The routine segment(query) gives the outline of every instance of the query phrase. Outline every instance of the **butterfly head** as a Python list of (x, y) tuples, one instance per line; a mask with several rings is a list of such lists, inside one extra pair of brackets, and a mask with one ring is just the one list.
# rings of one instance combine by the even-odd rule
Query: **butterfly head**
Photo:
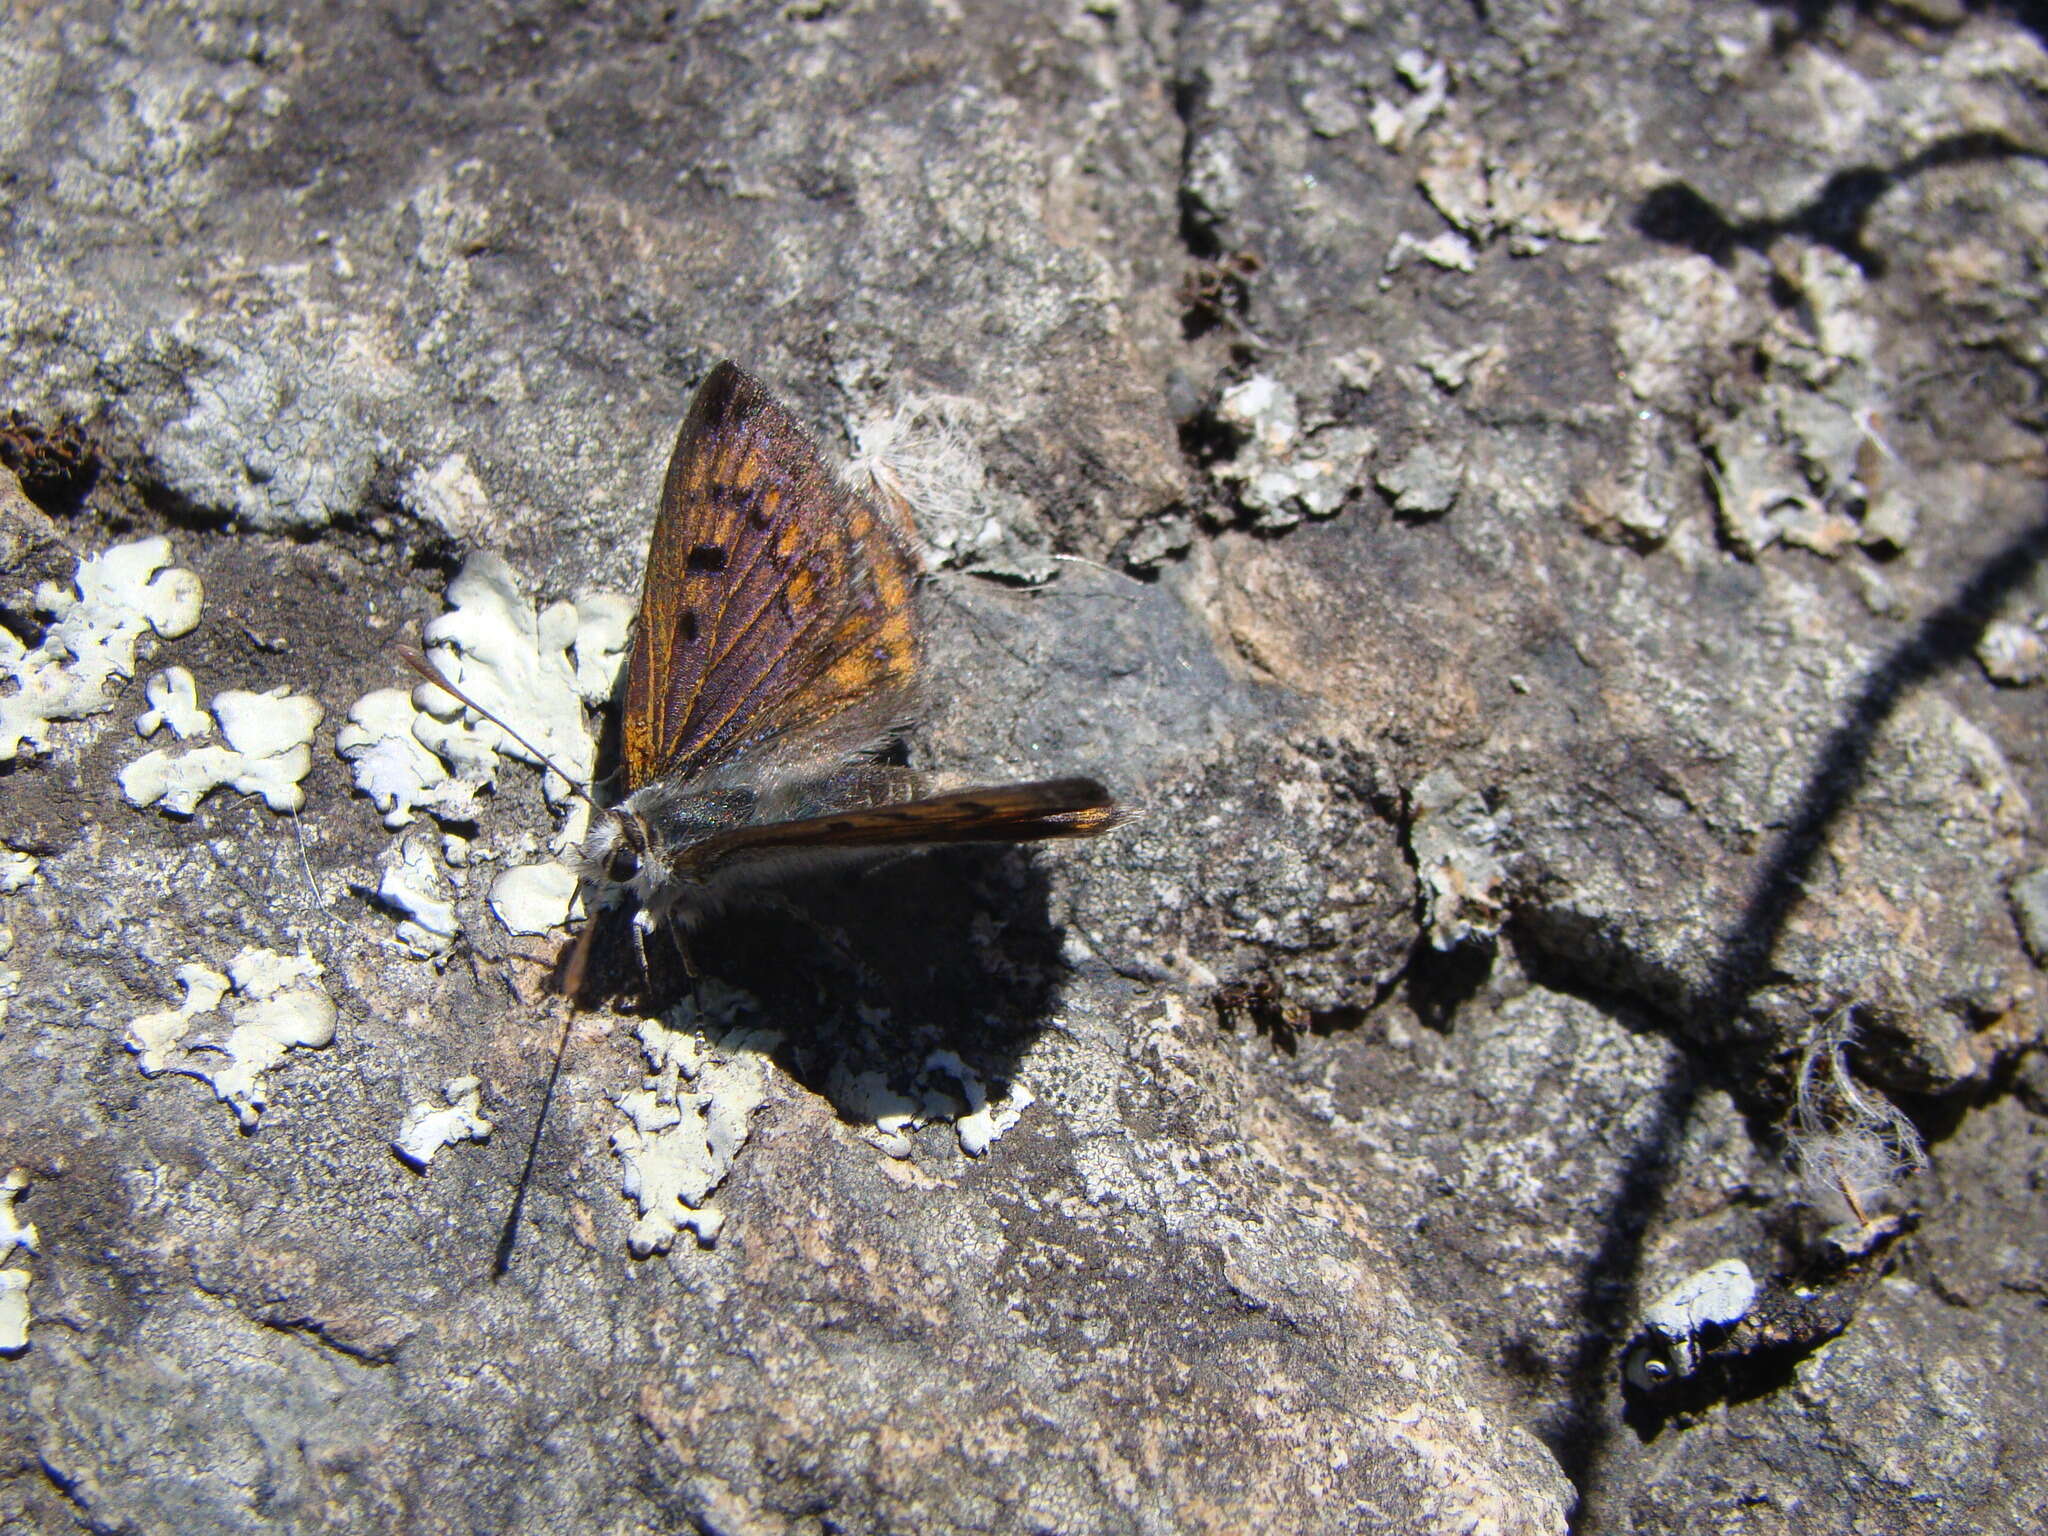
[(629, 808), (620, 807), (605, 813), (586, 839), (582, 851), (583, 873), (589, 878), (602, 879), (621, 886), (631, 885), (641, 873), (648, 847), (647, 829), (643, 820)]
[(703, 867), (704, 857), (718, 846), (720, 836), (755, 820), (756, 793), (749, 787), (720, 784), (710, 786), (670, 777), (641, 788), (597, 819), (581, 850), (582, 873), (587, 881), (616, 888), (630, 895), (651, 919), (692, 922), (717, 905), (711, 871)]

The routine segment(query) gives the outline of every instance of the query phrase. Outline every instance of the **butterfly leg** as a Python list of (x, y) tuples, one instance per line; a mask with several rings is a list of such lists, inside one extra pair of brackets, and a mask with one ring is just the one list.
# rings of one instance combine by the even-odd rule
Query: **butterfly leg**
[(691, 978), (693, 985), (701, 979), (699, 970), (694, 961), (682, 932), (673, 922), (664, 926), (674, 953), (685, 973)]
[(642, 920), (643, 914), (636, 914), (632, 927), (635, 953), (644, 993), (651, 998), (654, 990), (647, 949), (647, 929)]

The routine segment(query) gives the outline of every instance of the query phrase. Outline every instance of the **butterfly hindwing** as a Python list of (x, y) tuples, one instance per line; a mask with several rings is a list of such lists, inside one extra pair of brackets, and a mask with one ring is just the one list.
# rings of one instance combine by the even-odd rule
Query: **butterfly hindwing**
[(851, 849), (975, 842), (1016, 842), (1099, 835), (1127, 819), (1101, 784), (1083, 777), (961, 789), (893, 805), (860, 808), (793, 820), (743, 827), (709, 837), (685, 849), (677, 858), (677, 871), (701, 879), (721, 867), (744, 860), (803, 850)]
[(865, 710), (880, 724), (909, 688), (920, 650), (914, 591), (919, 563), (902, 531), (883, 511), (836, 480), (800, 427), (742, 369), (722, 361), (701, 385), (671, 459), (647, 562), (638, 627), (629, 664), (622, 744), (628, 791), (669, 773), (690, 774), (792, 730), (820, 733), (851, 710)]

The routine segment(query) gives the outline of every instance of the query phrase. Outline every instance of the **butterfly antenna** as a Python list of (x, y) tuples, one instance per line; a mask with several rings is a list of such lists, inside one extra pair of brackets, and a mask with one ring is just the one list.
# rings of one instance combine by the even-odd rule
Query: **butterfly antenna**
[(401, 644), (395, 648), (400, 660), (430, 683), (495, 725), (536, 759), (545, 768), (570, 785), (572, 791), (595, 809), (596, 803), (586, 787), (562, 769), (498, 715), (476, 701), (453, 682), (419, 649), (410, 645)]
[(509, 1211), (500, 1233), (493, 1260), (492, 1278), (495, 1282), (507, 1273), (523, 1213), (524, 1206), (548, 1113), (562, 1068), (575, 1015), (572, 1007), (567, 1010), (550, 1072), (545, 1085), (535, 1125)]

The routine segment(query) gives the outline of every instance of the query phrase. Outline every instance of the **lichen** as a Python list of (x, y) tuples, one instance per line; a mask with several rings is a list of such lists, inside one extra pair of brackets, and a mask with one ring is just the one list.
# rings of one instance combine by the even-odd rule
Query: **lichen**
[(628, 1123), (612, 1134), (612, 1147), (622, 1163), (622, 1190), (640, 1212), (627, 1241), (636, 1258), (667, 1251), (682, 1228), (691, 1227), (702, 1246), (714, 1243), (725, 1215), (709, 1202), (749, 1135), (751, 1116), (768, 1098), (767, 1054), (781, 1038), (775, 1032), (753, 1026), (716, 1024), (754, 1011), (752, 998), (712, 981), (703, 988), (704, 1009), (687, 1000), (662, 1019), (645, 1020), (637, 1031), (651, 1071), (639, 1089), (613, 1097)]
[(488, 897), (489, 905), (509, 932), (522, 935), (538, 935), (569, 922), (578, 897), (579, 877), (576, 871), (558, 860), (506, 868), (492, 883)]
[[(221, 1101), (231, 1105), (243, 1130), (254, 1130), (268, 1101), (264, 1075), (281, 1063), (293, 1048), (322, 1048), (333, 1040), (336, 1006), (317, 982), (325, 968), (309, 956), (287, 956), (264, 948), (249, 948), (236, 955), (225, 977), (201, 963), (182, 964), (174, 974), (185, 995), (179, 1007), (141, 1015), (130, 1021), (124, 1040), (146, 1077), (171, 1072), (207, 1081)], [(231, 993), (238, 1000), (228, 1008), (230, 1030), (221, 1042), (188, 1040), (199, 1018), (218, 1012)], [(227, 1064), (215, 1067), (203, 1064), (201, 1052), (224, 1055)]]
[(32, 1278), (29, 1267), (10, 1264), (17, 1250), (30, 1254), (37, 1250), (38, 1236), (34, 1224), (20, 1222), (12, 1208), (16, 1196), (28, 1186), (26, 1172), (16, 1167), (0, 1179), (0, 1267), (0, 1288), (0, 1355), (12, 1356), (26, 1348), (31, 1315), (27, 1292)]
[(481, 1113), (480, 1080), (472, 1075), (449, 1080), (442, 1088), (443, 1106), (424, 1101), (408, 1108), (392, 1146), (399, 1157), (418, 1172), (425, 1172), (441, 1149), (459, 1141), (488, 1139), (494, 1124)]
[(460, 930), (460, 919), (455, 909), (447, 876), (438, 865), (430, 838), (414, 832), (386, 852), (378, 889), (379, 900), (405, 916), (396, 933), (397, 942), (422, 959), (445, 951)]
[(35, 879), (40, 861), (33, 855), (0, 846), (0, 893), (13, 893), (27, 888)]
[(1372, 432), (1335, 426), (1317, 433), (1305, 430), (1295, 393), (1277, 379), (1260, 373), (1224, 391), (1216, 410), (1217, 419), (1243, 439), (1235, 456), (1219, 462), (1214, 471), (1255, 519), (1255, 527), (1273, 531), (1296, 525), (1304, 515), (1319, 518), (1333, 516), (1363, 483), (1363, 465), (1376, 446)]
[[(535, 610), (503, 557), (482, 552), (471, 557), (446, 591), (450, 610), (428, 624), (424, 633), (434, 665), (455, 685), (508, 723), (530, 746), (513, 741), (506, 732), (433, 684), (376, 691), (357, 700), (336, 740), (361, 792), (370, 797), (393, 829), (408, 825), (421, 810), (448, 820), (475, 820), (477, 792), (494, 783), (502, 756), (536, 763), (535, 748), (580, 783), (589, 780), (597, 744), (583, 712), (611, 696), (632, 623), (632, 604), (616, 594), (601, 593)], [(582, 839), (583, 813), (580, 802), (556, 841), (564, 850)], [(560, 805), (573, 793), (569, 783), (552, 771), (543, 778), (547, 798)]]
[(202, 740), (211, 734), (204, 717), (188, 707), (193, 691), (191, 675), (173, 668), (150, 681), (151, 709), (137, 720), (137, 730), (146, 736), (166, 726), (182, 739), (178, 746), (157, 749), (130, 763), (118, 776), (124, 795), (138, 809), (158, 805), (171, 814), (189, 817), (208, 794), (223, 785), (261, 797), (273, 811), (297, 811), (305, 804), (302, 783), (312, 766), (311, 743), (324, 712), (318, 702), (280, 687), (263, 694), (231, 689), (215, 696), (211, 706), (226, 745)]
[(16, 1168), (0, 1179), (0, 1264), (6, 1263), (17, 1249), (32, 1253), (37, 1249), (38, 1235), (34, 1223), (22, 1223), (13, 1210), (14, 1200), (28, 1185), (27, 1175), (22, 1169)]
[(1498, 935), (1507, 914), (1504, 894), (1509, 871), (1497, 852), (1505, 830), (1483, 800), (1446, 768), (1428, 774), (1412, 791), (1409, 842), (1424, 900), (1431, 944), (1442, 953), (1471, 942), (1489, 942)]
[(992, 1101), (981, 1078), (952, 1050), (931, 1052), (907, 1087), (900, 1090), (880, 1072), (835, 1070), (831, 1093), (844, 1115), (861, 1127), (865, 1139), (890, 1157), (907, 1160), (913, 1153), (912, 1133), (929, 1124), (951, 1124), (962, 1151), (975, 1158), (984, 1155), (996, 1140), (1015, 1127), (1035, 1097), (1022, 1083), (1012, 1082), (1003, 1097)]
[(160, 536), (113, 547), (78, 562), (69, 592), (48, 581), (38, 586), (35, 605), (52, 619), (39, 645), (29, 648), (10, 632), (0, 627), (0, 684), (13, 684), (0, 693), (0, 761), (13, 760), (24, 746), (38, 752), (46, 747), (51, 722), (83, 719), (113, 708), (107, 684), (134, 676), (137, 649), (147, 637), (176, 638), (196, 626), (203, 603), (203, 587), (194, 573), (170, 565), (170, 541)]
[[(479, 748), (540, 765), (534, 748), (578, 783), (589, 781), (597, 744), (584, 715), (585, 706), (602, 703), (612, 691), (631, 625), (632, 605), (614, 594), (599, 594), (576, 603), (558, 602), (537, 613), (503, 557), (482, 552), (470, 558), (446, 591), (451, 610), (427, 624), (424, 635), (434, 662), (452, 682), (526, 738), (523, 744), (489, 721), (478, 720), (444, 692), (424, 684), (413, 699), (439, 727), (417, 722), (413, 732), (459, 774), (476, 760)], [(543, 786), (550, 801), (560, 803), (572, 793), (572, 785), (550, 771)]]

